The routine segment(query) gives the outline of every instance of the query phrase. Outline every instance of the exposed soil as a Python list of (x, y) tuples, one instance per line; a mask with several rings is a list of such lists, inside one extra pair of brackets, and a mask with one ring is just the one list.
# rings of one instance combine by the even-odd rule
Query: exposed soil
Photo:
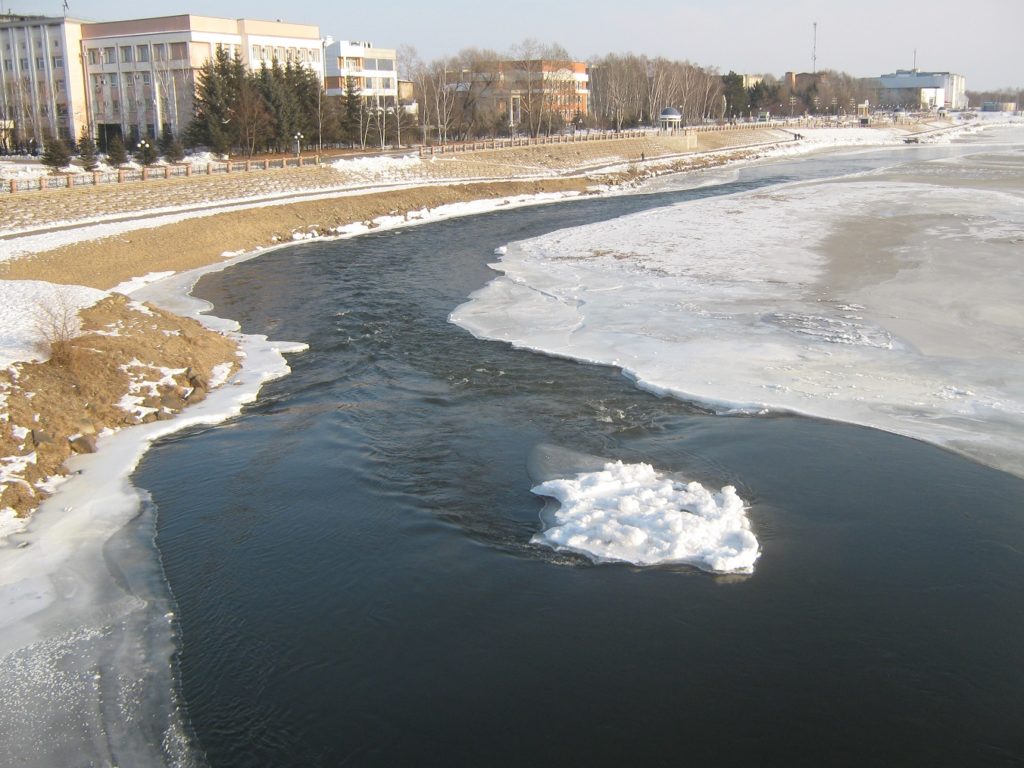
[[(33, 510), (49, 493), (39, 485), (63, 471), (63, 464), (73, 452), (94, 452), (98, 433), (168, 417), (205, 397), (215, 366), (226, 363), (237, 369), (237, 348), (234, 339), (204, 328), (198, 322), (114, 295), (81, 312), (82, 334), (70, 340), (60, 354), (43, 363), (19, 363), (0, 373), (0, 390), (5, 396), (8, 419), (0, 424), (0, 456), (21, 457), (21, 482), (12, 482), (0, 490), (0, 507), (11, 507), (21, 515)], [(123, 398), (131, 392), (139, 399), (130, 403)]]

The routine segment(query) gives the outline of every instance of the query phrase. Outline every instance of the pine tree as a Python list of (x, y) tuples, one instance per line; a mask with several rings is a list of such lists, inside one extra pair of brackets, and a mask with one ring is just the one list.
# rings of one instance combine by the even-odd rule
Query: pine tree
[(354, 77), (348, 76), (346, 82), (343, 106), (341, 118), (343, 139), (353, 146), (360, 142), (362, 107), (362, 99)]
[(160, 154), (165, 155), (167, 154), (174, 139), (174, 136), (170, 124), (164, 123), (161, 133), (157, 143)]
[(225, 48), (218, 46), (214, 58), (206, 61), (200, 68), (196, 78), (196, 93), (194, 101), (194, 115), (185, 132), (185, 142), (187, 146), (206, 146), (220, 154), (228, 153), (234, 143), (231, 123), (233, 106), (237, 96), (239, 77), (244, 71), (239, 58), (231, 59)]
[(71, 155), (65, 142), (59, 137), (48, 136), (44, 141), (44, 150), (40, 161), (55, 173), (70, 164)]
[(126, 163), (128, 159), (126, 149), (119, 135), (115, 135), (108, 141), (107, 160), (110, 165), (117, 167)]
[(183, 146), (177, 137), (172, 137), (172, 140), (168, 148), (164, 153), (165, 158), (170, 164), (179, 163), (183, 160), (185, 152)]
[(78, 144), (79, 148), (79, 155), (84, 170), (89, 171), (94, 171), (98, 168), (97, 147), (87, 127), (83, 127), (80, 139)]

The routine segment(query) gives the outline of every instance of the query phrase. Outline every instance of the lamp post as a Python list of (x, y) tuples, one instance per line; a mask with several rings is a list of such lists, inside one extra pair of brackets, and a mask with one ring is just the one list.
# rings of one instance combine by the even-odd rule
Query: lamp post
[(295, 132), (294, 137), (296, 144), (296, 157), (299, 158), (300, 156), (300, 151), (301, 141), (304, 135), (300, 132)]
[(326, 85), (327, 66), (326, 63), (326, 48), (334, 42), (332, 36), (327, 36), (321, 40), (322, 53), (320, 63), (320, 80), (318, 92), (318, 156), (322, 156), (322, 129), (323, 107), (322, 101)]
[(138, 157), (144, 166), (150, 165), (152, 161), (150, 155), (151, 144), (144, 138), (138, 142), (137, 147)]

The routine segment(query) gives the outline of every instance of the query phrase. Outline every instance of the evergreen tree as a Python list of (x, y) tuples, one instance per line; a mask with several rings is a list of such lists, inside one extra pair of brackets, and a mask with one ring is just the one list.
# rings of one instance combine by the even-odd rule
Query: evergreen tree
[(354, 77), (350, 76), (346, 78), (346, 83), (341, 118), (342, 138), (353, 146), (360, 142), (361, 121), (362, 113), (362, 99)]
[(70, 152), (64, 141), (58, 137), (48, 136), (44, 141), (44, 150), (41, 159), (42, 163), (48, 167), (55, 173), (61, 169), (69, 165), (71, 158)]
[(84, 169), (89, 172), (94, 171), (98, 168), (97, 148), (88, 127), (83, 127), (80, 139), (78, 143), (80, 160)]
[(274, 147), (279, 151), (288, 148), (294, 140), (295, 133), (300, 132), (306, 135), (312, 135), (303, 130), (299, 115), (300, 109), (298, 95), (288, 81), (295, 78), (281, 67), (278, 61), (274, 60), (271, 67), (261, 69), (259, 87), (271, 117), (271, 125), (270, 130)]
[(110, 165), (117, 167), (126, 163), (128, 158), (126, 150), (120, 136), (115, 134), (108, 142), (107, 156), (107, 160)]
[(237, 92), (240, 76), (244, 74), (240, 58), (231, 59), (224, 47), (218, 46), (213, 59), (208, 60), (200, 67), (197, 77), (194, 104), (194, 115), (185, 132), (185, 142), (187, 146), (206, 146), (218, 153), (223, 154), (229, 151), (233, 144), (232, 110), (237, 97)]
[(165, 123), (162, 129), (160, 137), (157, 142), (159, 153), (171, 164), (180, 163), (184, 156), (184, 149), (182, 143), (174, 134), (171, 128), (170, 124)]
[(743, 85), (743, 76), (738, 74), (731, 70), (727, 75), (722, 76), (722, 82), (726, 104), (726, 116), (737, 116), (741, 115), (748, 109), (747, 92)]
[(170, 124), (164, 122), (157, 144), (159, 151), (161, 155), (167, 155), (174, 137)]
[(167, 162), (174, 164), (179, 163), (183, 160), (185, 153), (183, 145), (177, 137), (173, 137), (168, 147), (164, 153), (164, 156)]

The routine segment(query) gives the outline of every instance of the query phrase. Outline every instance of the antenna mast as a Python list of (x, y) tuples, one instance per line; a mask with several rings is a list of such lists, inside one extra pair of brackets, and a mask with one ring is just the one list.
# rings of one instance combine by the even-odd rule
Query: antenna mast
[(816, 42), (817, 22), (813, 22), (813, 36), (812, 59), (812, 74), (816, 74)]

